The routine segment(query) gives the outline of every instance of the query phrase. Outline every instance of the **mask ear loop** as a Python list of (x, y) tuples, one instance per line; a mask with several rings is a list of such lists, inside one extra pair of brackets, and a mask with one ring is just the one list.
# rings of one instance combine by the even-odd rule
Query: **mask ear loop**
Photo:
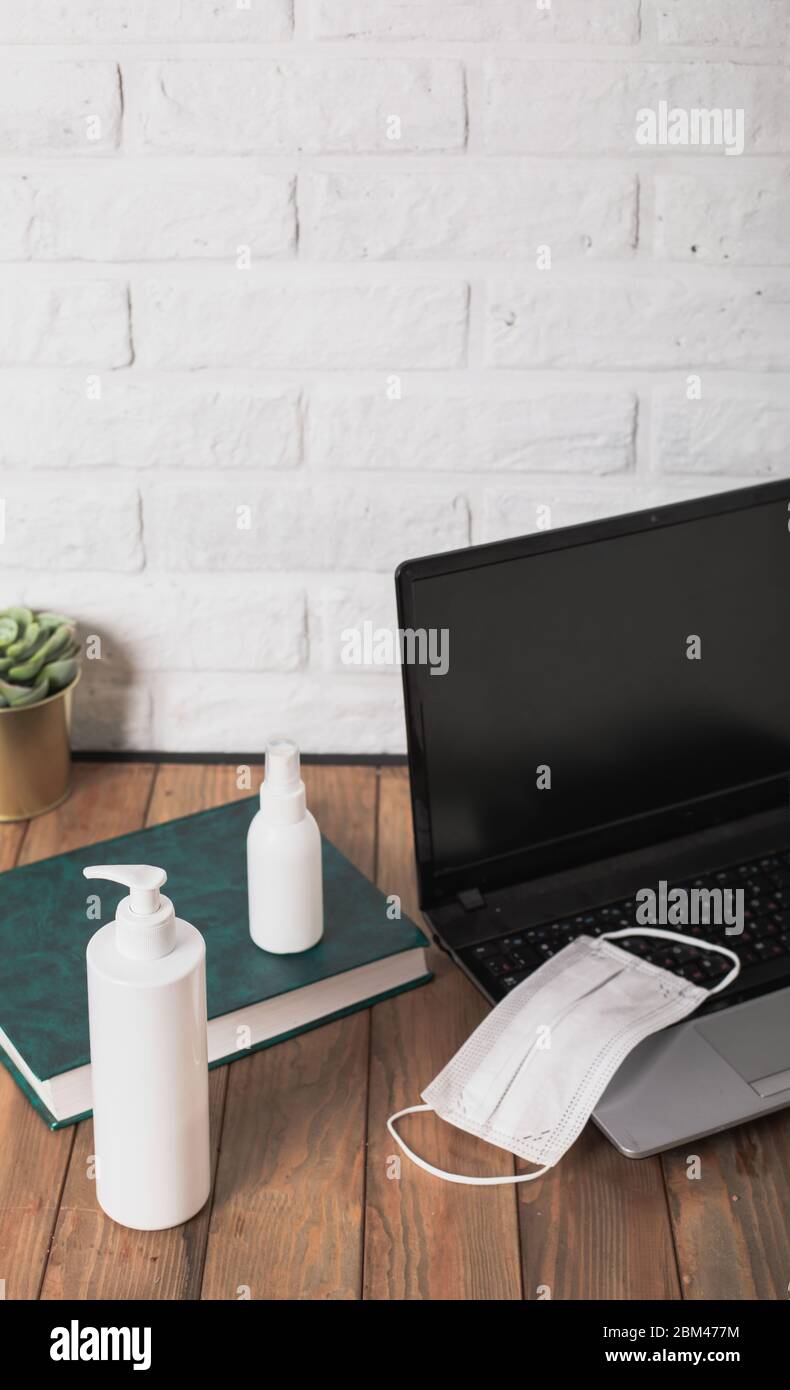
[(666, 939), (676, 943), (683, 943), (701, 950), (715, 951), (728, 957), (734, 963), (732, 968), (720, 983), (707, 991), (711, 996), (724, 989), (737, 978), (741, 969), (741, 962), (736, 953), (723, 946), (674, 932), (656, 928), (639, 928), (628, 928), (601, 934), (597, 940), (612, 940), (633, 935), (649, 936)]
[(432, 1175), (457, 1184), (481, 1186), (491, 1186), (525, 1182), (541, 1177), (552, 1165), (547, 1165), (535, 1172), (526, 1174), (488, 1177), (467, 1176), (457, 1174), (438, 1168), (416, 1154), (399, 1135), (394, 1126), (395, 1121), (408, 1114), (433, 1111), (433, 1107), (426, 1103), (405, 1108), (392, 1115), (387, 1121), (387, 1129), (405, 1154), (418, 1166)]

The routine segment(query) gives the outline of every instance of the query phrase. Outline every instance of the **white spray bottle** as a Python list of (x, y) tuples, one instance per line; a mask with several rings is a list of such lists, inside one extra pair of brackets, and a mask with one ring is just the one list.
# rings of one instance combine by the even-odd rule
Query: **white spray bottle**
[(305, 788), (300, 776), (300, 757), (297, 745), (286, 739), (275, 739), (267, 744), (264, 780), (260, 789), (260, 807), (249, 828), (247, 840), (247, 866), (250, 933), (254, 942), (264, 950), (280, 954), (301, 952), (317, 944), (323, 933), (323, 911), (321, 837), (316, 821), (306, 807)]
[(96, 865), (84, 869), (85, 878), (101, 878), (126, 885), (131, 892), (118, 905), (115, 921), (104, 926), (89, 940), (87, 962), (97, 1201), (107, 1214), (119, 1224), (138, 1230), (166, 1229), (186, 1221), (204, 1205), (210, 1190), (205, 943), (196, 928), (175, 916), (172, 902), (158, 891), (167, 879), (163, 870), (150, 865)]

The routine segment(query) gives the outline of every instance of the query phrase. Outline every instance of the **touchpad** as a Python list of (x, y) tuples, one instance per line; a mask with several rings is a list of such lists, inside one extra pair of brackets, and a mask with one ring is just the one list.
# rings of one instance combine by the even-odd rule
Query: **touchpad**
[[(781, 1073), (790, 1073), (790, 990), (784, 988), (744, 1005), (702, 1020), (695, 1025), (700, 1034), (734, 1069), (762, 1095), (774, 1093), (769, 1084), (771, 1078), (781, 1079)], [(790, 1074), (786, 1083), (790, 1088)]]

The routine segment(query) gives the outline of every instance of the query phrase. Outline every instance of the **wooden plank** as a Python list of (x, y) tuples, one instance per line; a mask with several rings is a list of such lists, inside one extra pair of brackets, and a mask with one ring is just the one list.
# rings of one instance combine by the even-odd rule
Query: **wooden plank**
[[(203, 1286), (204, 1299), (353, 1299), (360, 1295), (369, 1014), (366, 1010), (235, 1062), (231, 1068)], [(363, 872), (373, 875), (376, 777), (374, 769), (313, 766), (304, 769), (309, 801), (322, 829)]]
[(72, 793), (65, 803), (31, 822), (18, 860), (21, 865), (142, 828), (155, 770), (151, 764), (118, 764), (97, 762), (75, 764), (73, 770)]
[[(663, 1156), (683, 1292), (686, 1299), (786, 1299), (788, 1295), (790, 1235), (790, 1111), (785, 1111), (690, 1144)], [(690, 1176), (689, 1156), (699, 1156), (699, 1178)]]
[[(672, 1300), (680, 1296), (667, 1203), (659, 1158), (632, 1160), (620, 1155), (591, 1122), (572, 1148), (551, 1172), (531, 1183), (519, 1184), (518, 1196), (522, 1241), (524, 1290), (526, 1299), (581, 1300)], [(520, 1164), (521, 1171), (529, 1171), (529, 1165)]]
[[(42, 1293), (45, 1298), (167, 1299), (199, 1297), (211, 1201), (185, 1226), (162, 1232), (135, 1232), (114, 1224), (98, 1207), (89, 1171), (93, 1145), (92, 1121), (79, 1124)], [(164, 765), (159, 766), (145, 825), (153, 825), (249, 795), (249, 790), (237, 786), (236, 768), (223, 765)], [(227, 1080), (227, 1067), (210, 1072), (210, 1119), (214, 1160), (219, 1143)]]
[[(75, 1127), (51, 1132), (26, 1100), (4, 1069), (0, 1070), (0, 1278), (5, 1279), (6, 1298), (32, 1298), (38, 1295), (75, 1133)], [(141, 826), (154, 772), (149, 765), (117, 767), (95, 764), (77, 764), (74, 769), (72, 796), (61, 806), (31, 822), (20, 849), (19, 863), (30, 863), (55, 853), (68, 851), (103, 836), (117, 835)]]
[[(386, 1129), (386, 1119), (394, 1110), (419, 1102), (421, 1089), (433, 1078), (485, 1015), (486, 1002), (446, 956), (432, 947), (430, 960), (437, 977), (431, 984), (378, 1005), (372, 1010), (364, 1296), (370, 1299), (518, 1299), (521, 1295), (519, 1240), (514, 1187), (478, 1188), (454, 1185), (429, 1176), (401, 1155)], [(399, 893), (404, 911), (420, 921), (416, 899), (407, 776), (404, 768), (382, 769), (380, 782), (378, 886), (386, 893)], [(438, 1166), (460, 1173), (491, 1175), (513, 1171), (509, 1156), (427, 1114), (401, 1122), (411, 1144)]]

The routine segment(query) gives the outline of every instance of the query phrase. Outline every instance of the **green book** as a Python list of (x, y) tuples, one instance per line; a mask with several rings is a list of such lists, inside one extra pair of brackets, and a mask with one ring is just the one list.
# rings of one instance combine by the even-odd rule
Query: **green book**
[(246, 878), (246, 834), (260, 801), (257, 796), (77, 850), (0, 874), (0, 1059), (52, 1129), (73, 1123), (90, 1113), (91, 1099), (85, 951), (91, 935), (113, 917), (123, 890), (101, 884), (101, 917), (88, 920), (88, 899), (99, 887), (83, 879), (82, 867), (100, 862), (157, 864), (168, 873), (166, 892), (177, 913), (200, 930), (207, 944), (208, 1066), (217, 1066), (421, 984), (432, 978), (425, 956), (426, 937), (410, 919), (391, 915), (397, 908), (326, 839), (322, 841), (325, 927), (321, 943), (306, 952), (288, 957), (261, 951), (249, 937)]

